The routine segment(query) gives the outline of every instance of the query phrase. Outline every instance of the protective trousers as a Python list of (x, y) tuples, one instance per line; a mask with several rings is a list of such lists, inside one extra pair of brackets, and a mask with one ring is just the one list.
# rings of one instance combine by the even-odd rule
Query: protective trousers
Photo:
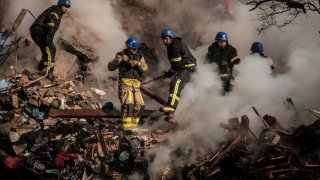
[(144, 109), (144, 102), (140, 89), (140, 81), (136, 79), (122, 78), (119, 81), (119, 85), (118, 89), (119, 93), (119, 98), (121, 103), (122, 123), (122, 128), (125, 130), (132, 130), (132, 129), (137, 127), (138, 124), (141, 116), (141, 113)]
[(231, 81), (230, 83), (231, 79), (229, 78), (221, 78), (223, 86), (223, 88), (224, 92), (228, 92), (231, 91)]
[(169, 97), (167, 102), (167, 106), (170, 106), (176, 109), (180, 100), (181, 93), (186, 83), (190, 81), (191, 76), (195, 71), (195, 69), (181, 69), (183, 70), (178, 70), (176, 74), (171, 81), (169, 93)]
[(39, 26), (32, 26), (30, 29), (30, 33), (33, 40), (39, 47), (42, 53), (42, 57), (38, 66), (38, 70), (41, 71), (42, 71), (47, 68), (50, 68), (54, 66), (56, 52), (56, 48), (52, 41), (47, 39), (47, 35), (43, 27)]
[(223, 66), (219, 68), (219, 76), (222, 81), (222, 84), (224, 92), (228, 92), (231, 91), (231, 86), (232, 72), (232, 68), (227, 67), (223, 67)]

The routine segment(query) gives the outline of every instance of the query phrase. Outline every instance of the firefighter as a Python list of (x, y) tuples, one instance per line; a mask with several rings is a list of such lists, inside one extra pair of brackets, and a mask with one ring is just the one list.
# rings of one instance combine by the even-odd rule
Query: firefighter
[(148, 70), (148, 66), (145, 61), (144, 57), (138, 48), (139, 48), (139, 41), (136, 37), (132, 36), (126, 41), (127, 48), (122, 51), (117, 53), (115, 59), (108, 64), (108, 68), (111, 72), (117, 69), (119, 70), (118, 76), (119, 75), (118, 93), (121, 105), (122, 121), (122, 126), (123, 130), (131, 130), (137, 127), (140, 119), (141, 113), (144, 109), (144, 101), (140, 89), (142, 74)]
[(250, 49), (252, 55), (253, 54), (258, 54), (262, 57), (266, 57), (264, 58), (268, 57), (264, 55), (264, 53), (263, 44), (260, 42), (253, 42)]
[(228, 37), (227, 33), (223, 32), (218, 32), (215, 37), (215, 42), (210, 45), (207, 53), (206, 58), (209, 63), (213, 63), (213, 62), (217, 63), (219, 71), (219, 76), (222, 80), (224, 93), (231, 91), (231, 79), (233, 79), (232, 73), (233, 67), (236, 64), (240, 63), (240, 59), (237, 54), (237, 50), (233, 46), (228, 43)]
[[(257, 55), (263, 58), (269, 58), (264, 54), (264, 50), (263, 45), (261, 42), (253, 42), (250, 49), (251, 53), (251, 55)], [(273, 62), (270, 58), (270, 61), (268, 62), (270, 65), (270, 67), (274, 76), (275, 73), (275, 68), (273, 64)]]
[(45, 74), (47, 70), (49, 71), (48, 78), (54, 80), (53, 72), (56, 52), (56, 48), (53, 42), (54, 36), (59, 27), (62, 17), (67, 11), (71, 6), (71, 0), (59, 0), (57, 4), (50, 7), (45, 10), (34, 22), (30, 28), (30, 33), (32, 38), (35, 43), (39, 46), (42, 53), (42, 57), (39, 64), (37, 69), (43, 74)]
[(161, 112), (169, 113), (173, 113), (176, 109), (180, 100), (181, 91), (182, 91), (186, 83), (190, 81), (191, 74), (196, 71), (196, 59), (194, 58), (186, 44), (184, 43), (180, 37), (176, 37), (173, 30), (170, 28), (164, 28), (161, 33), (161, 37), (165, 46), (167, 47), (167, 55), (171, 65), (171, 67), (166, 74), (169, 78), (173, 77), (171, 81), (168, 100), (166, 106), (160, 108)]

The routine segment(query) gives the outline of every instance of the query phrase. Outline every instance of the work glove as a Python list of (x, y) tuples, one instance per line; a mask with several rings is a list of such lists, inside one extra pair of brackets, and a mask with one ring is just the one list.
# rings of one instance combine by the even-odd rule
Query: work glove
[(169, 69), (165, 74), (165, 78), (170, 78), (172, 77), (177, 73), (171, 69)]
[(120, 58), (120, 62), (128, 62), (129, 60), (128, 56), (123, 56)]
[(135, 67), (140, 65), (139, 62), (140, 61), (134, 60), (129, 60), (128, 63), (129, 63), (131, 67)]
[(118, 66), (121, 62), (125, 62), (129, 60), (130, 59), (126, 56), (122, 56), (124, 55), (117, 54), (115, 60), (115, 61), (117, 64)]

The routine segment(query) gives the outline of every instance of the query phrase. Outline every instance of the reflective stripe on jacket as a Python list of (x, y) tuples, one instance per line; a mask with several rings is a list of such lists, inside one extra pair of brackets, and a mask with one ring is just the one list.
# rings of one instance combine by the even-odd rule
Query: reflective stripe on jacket
[(33, 26), (39, 26), (44, 28), (46, 32), (47, 38), (53, 40), (54, 36), (60, 25), (63, 14), (62, 8), (58, 5), (55, 5), (48, 8), (38, 16), (38, 17), (34, 22), (32, 25)]
[(190, 51), (186, 44), (183, 43), (181, 38), (179, 37), (175, 37), (177, 38), (174, 38), (169, 46), (167, 46), (167, 53), (169, 61), (170, 61), (171, 67), (172, 70), (176, 71), (184, 69), (191, 69), (196, 67), (196, 60)]

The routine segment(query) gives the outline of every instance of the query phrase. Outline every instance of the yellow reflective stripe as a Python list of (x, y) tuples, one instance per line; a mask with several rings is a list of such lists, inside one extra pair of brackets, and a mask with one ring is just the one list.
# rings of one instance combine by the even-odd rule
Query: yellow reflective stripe
[(178, 62), (182, 60), (182, 58), (180, 57), (176, 58), (171, 58), (171, 62)]
[(181, 67), (192, 67), (196, 65), (197, 64), (192, 63), (194, 64), (187, 64)]
[(56, 25), (52, 22), (47, 23), (48, 26), (54, 27)]
[(237, 56), (236, 56), (230, 60), (232, 61), (230, 62), (233, 62), (238, 59), (240, 58)]
[(168, 106), (165, 106), (162, 108), (163, 110), (168, 112), (169, 111), (174, 112), (176, 110), (172, 107)]
[(128, 100), (126, 102), (129, 104), (133, 104), (133, 92), (129, 90), (128, 91)]
[(125, 130), (131, 130), (132, 128), (132, 124), (122, 124), (122, 128)]
[(52, 15), (57, 19), (55, 20), (59, 20), (59, 17), (57, 13), (53, 12), (51, 12), (50, 15)]
[(125, 130), (130, 130), (131, 129), (133, 124), (132, 123), (132, 117), (124, 117), (126, 118), (122, 118), (122, 128)]
[(132, 117), (124, 117), (123, 119), (122, 117), (122, 122), (125, 123), (131, 123), (132, 121)]
[(48, 55), (48, 57), (47, 68), (52, 67), (52, 59), (51, 52), (48, 46), (45, 47), (45, 48)]
[(44, 62), (44, 65), (51, 66), (49, 67), (54, 66), (54, 63), (50, 63)]
[(175, 86), (174, 94), (176, 95), (178, 91), (181, 80), (179, 79), (178, 79)]
[(122, 77), (121, 82), (127, 85), (132, 86), (139, 88), (140, 86), (140, 81), (131, 79), (127, 79), (123, 78)]
[(229, 74), (227, 73), (223, 73), (225, 74), (219, 74), (219, 77), (229, 77)]
[(180, 99), (180, 98), (174, 94), (170, 94), (169, 96), (177, 100), (178, 102)]
[(178, 79), (175, 85), (174, 93), (169, 95), (171, 96), (169, 97), (172, 97), (172, 100), (170, 104), (172, 106), (174, 106), (174, 104), (176, 100), (179, 101), (180, 100), (178, 96), (177, 95), (179, 88), (179, 84), (180, 86), (181, 81), (182, 80)]

